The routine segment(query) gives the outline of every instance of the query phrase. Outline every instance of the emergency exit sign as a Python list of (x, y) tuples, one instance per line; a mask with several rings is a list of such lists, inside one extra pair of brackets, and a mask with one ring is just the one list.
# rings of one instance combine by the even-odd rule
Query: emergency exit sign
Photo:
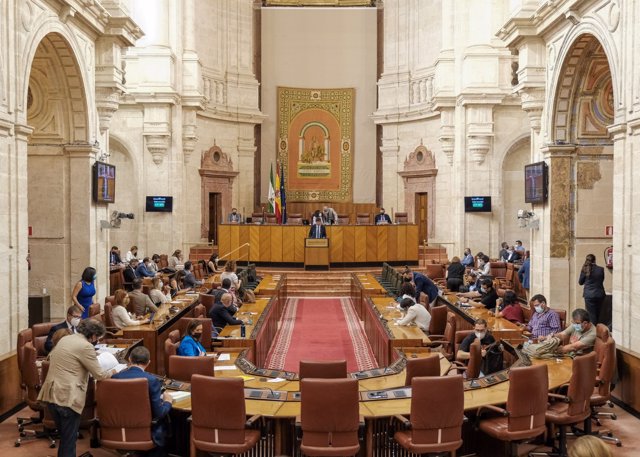
[(605, 228), (605, 236), (613, 237), (613, 225), (606, 225)]

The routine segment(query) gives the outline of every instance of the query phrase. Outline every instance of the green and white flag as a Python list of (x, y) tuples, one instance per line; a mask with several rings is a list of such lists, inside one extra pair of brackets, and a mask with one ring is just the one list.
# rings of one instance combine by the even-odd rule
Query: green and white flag
[(271, 163), (270, 172), (270, 178), (268, 195), (269, 213), (273, 214), (274, 212), (275, 214), (275, 194), (274, 181), (273, 168)]

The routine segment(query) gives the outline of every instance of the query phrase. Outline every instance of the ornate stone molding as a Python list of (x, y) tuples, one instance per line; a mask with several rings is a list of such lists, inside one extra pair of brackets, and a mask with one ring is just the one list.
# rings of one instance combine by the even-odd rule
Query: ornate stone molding
[(191, 109), (183, 108), (182, 142), (183, 160), (185, 165), (188, 163), (197, 143), (198, 139), (196, 132), (197, 131), (196, 114), (196, 109)]
[(103, 134), (110, 128), (111, 121), (113, 116), (118, 109), (119, 108), (121, 92), (119, 88), (115, 87), (98, 87), (96, 90), (96, 104), (99, 116), (99, 123), (100, 133)]
[(531, 128), (533, 129), (536, 134), (540, 132), (541, 126), (541, 118), (545, 100), (544, 98), (545, 94), (545, 90), (540, 88), (525, 88), (518, 91), (518, 95), (520, 95), (522, 108), (527, 114), (529, 118)]
[(148, 151), (151, 153), (153, 161), (156, 165), (160, 165), (168, 154), (168, 150), (170, 146), (171, 136), (170, 134), (142, 134), (145, 138)]
[(438, 138), (441, 145), (441, 149), (447, 157), (449, 165), (453, 165), (453, 160), (455, 148), (455, 132), (454, 119), (455, 111), (451, 108), (441, 108), (441, 121), (440, 134)]
[(478, 164), (482, 164), (491, 148), (491, 140), (494, 135), (479, 135), (471, 134), (467, 136), (468, 150), (471, 155), (472, 159)]

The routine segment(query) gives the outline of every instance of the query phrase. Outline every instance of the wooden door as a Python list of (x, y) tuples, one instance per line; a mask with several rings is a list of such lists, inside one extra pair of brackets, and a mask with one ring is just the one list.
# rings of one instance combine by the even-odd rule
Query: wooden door
[(415, 193), (415, 222), (418, 227), (418, 239), (420, 244), (421, 244), (428, 239), (428, 229), (427, 231), (428, 223), (428, 193)]
[(208, 239), (214, 241), (214, 245), (218, 243), (218, 226), (223, 220), (222, 208), (221, 203), (221, 193), (209, 192), (209, 235)]

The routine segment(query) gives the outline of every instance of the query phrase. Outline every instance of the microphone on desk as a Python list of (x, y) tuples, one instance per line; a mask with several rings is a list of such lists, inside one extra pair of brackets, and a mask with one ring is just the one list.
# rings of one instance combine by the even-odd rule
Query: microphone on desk
[(269, 399), (279, 399), (280, 397), (280, 393), (278, 393), (274, 392), (271, 388), (267, 388), (269, 391), (270, 392), (267, 397)]

